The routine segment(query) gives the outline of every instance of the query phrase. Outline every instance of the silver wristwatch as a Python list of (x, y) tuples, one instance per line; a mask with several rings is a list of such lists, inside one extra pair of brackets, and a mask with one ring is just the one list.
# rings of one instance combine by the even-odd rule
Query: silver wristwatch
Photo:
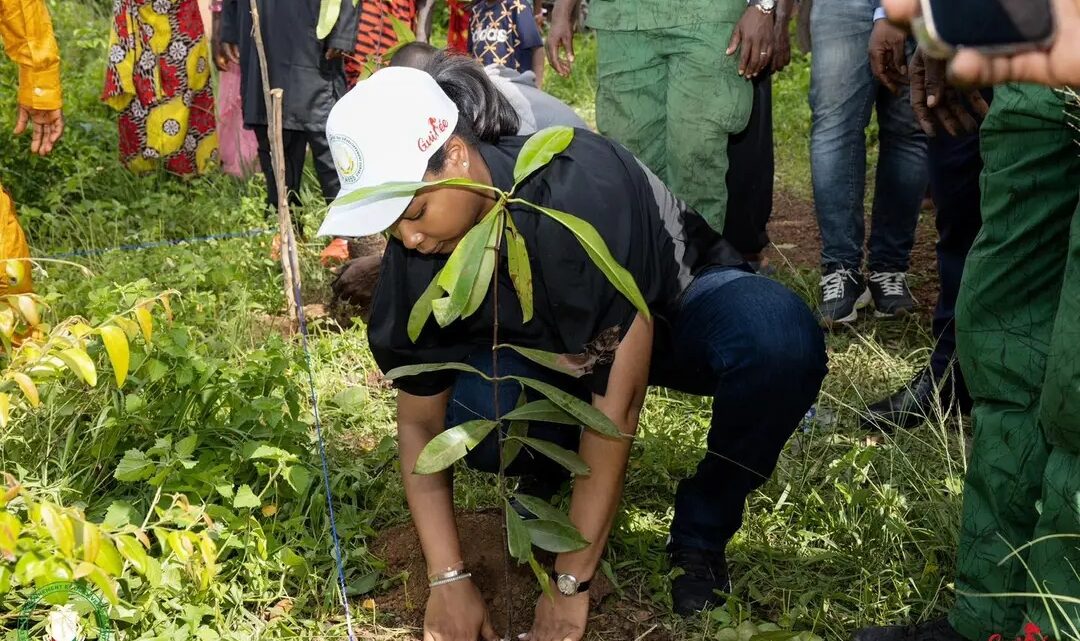
[(553, 571), (552, 576), (555, 582), (557, 590), (564, 596), (569, 597), (588, 591), (591, 581), (579, 581), (575, 576), (567, 574), (559, 574)]
[(770, 15), (774, 12), (776, 5), (776, 0), (752, 0), (751, 4), (752, 4), (765, 15)]

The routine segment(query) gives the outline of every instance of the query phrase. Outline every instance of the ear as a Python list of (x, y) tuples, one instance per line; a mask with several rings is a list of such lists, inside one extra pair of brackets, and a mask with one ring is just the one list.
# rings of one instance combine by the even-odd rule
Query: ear
[(469, 146), (458, 136), (452, 136), (447, 142), (445, 147), (446, 157), (446, 164), (444, 167), (444, 173), (449, 173), (458, 176), (462, 176), (467, 175), (466, 164), (469, 160), (470, 152)]

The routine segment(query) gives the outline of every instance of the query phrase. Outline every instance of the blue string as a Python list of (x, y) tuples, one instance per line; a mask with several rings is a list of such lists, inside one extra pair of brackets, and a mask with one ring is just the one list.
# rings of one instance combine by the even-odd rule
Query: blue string
[(318, 397), (309, 346), (306, 316), (301, 300), (298, 267), (293, 260), (295, 256), (293, 236), (290, 232), (285, 240), (289, 269), (292, 274), (293, 294), (296, 302), (297, 316), (310, 389), (310, 397), (319, 450), (335, 558), (342, 604), (344, 608), (349, 641), (355, 641), (353, 630), (351, 613), (346, 593), (345, 575), (339, 535), (337, 529), (330, 485), (329, 471), (318, 406)]
[(89, 257), (101, 255), (113, 251), (138, 251), (155, 248), (228, 239), (255, 237), (277, 232), (277, 229), (254, 229), (238, 232), (229, 232), (182, 239), (166, 240), (124, 245), (106, 248), (78, 250), (46, 256), (47, 259), (63, 259), (79, 257)]

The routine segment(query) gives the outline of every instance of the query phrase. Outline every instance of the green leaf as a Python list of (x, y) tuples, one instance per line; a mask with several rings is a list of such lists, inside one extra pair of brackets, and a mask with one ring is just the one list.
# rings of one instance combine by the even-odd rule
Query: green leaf
[(463, 457), (482, 440), (498, 425), (498, 421), (480, 420), (472, 420), (444, 431), (428, 442), (418, 457), (413, 472), (417, 474), (430, 474), (444, 470)]
[(135, 482), (148, 479), (153, 473), (156, 468), (155, 464), (142, 450), (132, 449), (126, 452), (117, 466), (113, 476), (118, 480), (125, 482)]
[(115, 530), (139, 521), (135, 508), (129, 502), (118, 500), (114, 500), (107, 509), (103, 524), (106, 528)]
[(22, 529), (22, 522), (15, 516), (8, 512), (4, 511), (0, 513), (0, 551), (7, 555), (14, 555), (16, 548), (18, 539)]
[(0, 596), (6, 594), (10, 589), (12, 574), (11, 570), (5, 566), (0, 565)]
[(446, 296), (432, 300), (432, 311), (437, 323), (441, 327), (445, 327), (454, 321), (455, 317), (451, 309), (451, 298)]
[(572, 232), (596, 266), (601, 270), (614, 287), (630, 300), (645, 319), (651, 319), (651, 314), (647, 305), (631, 274), (615, 260), (607, 246), (595, 228), (587, 222), (568, 213), (535, 205), (526, 201), (516, 201), (521, 202), (541, 211), (554, 219)]
[(367, 404), (369, 397), (369, 393), (364, 386), (357, 385), (343, 390), (333, 396), (331, 403), (345, 413), (354, 416), (360, 416)]
[(472, 366), (462, 363), (426, 363), (395, 368), (385, 374), (386, 379), (394, 380), (423, 373), (451, 370), (465, 372), (478, 375), (486, 380), (492, 380), (487, 376)]
[(112, 576), (120, 576), (123, 568), (123, 562), (115, 546), (108, 537), (103, 537), (99, 547), (98, 554), (94, 562), (100, 568)]
[(578, 378), (582, 375), (582, 371), (570, 367), (560, 362), (561, 355), (547, 351), (519, 346), (510, 344), (499, 344), (497, 348), (509, 348), (537, 364), (574, 378)]
[(507, 218), (507, 225), (506, 242), (509, 274), (521, 306), (523, 321), (527, 323), (532, 319), (534, 311), (533, 304), (533, 294), (531, 264), (524, 239), (514, 224), (512, 218), (508, 214)]
[(309, 470), (301, 464), (297, 464), (289, 467), (285, 474), (286, 480), (290, 486), (296, 493), (301, 495), (305, 494), (310, 486), (311, 480), (311, 474)]
[(380, 572), (374, 571), (359, 578), (347, 585), (346, 592), (347, 596), (361, 596), (368, 593), (378, 585), (378, 581), (380, 577)]
[(416, 37), (412, 30), (405, 23), (395, 16), (390, 13), (388, 16), (391, 22), (398, 43), (407, 43), (415, 41)]
[(75, 540), (74, 535), (74, 528), (70, 518), (63, 514), (53, 505), (49, 503), (42, 503), (40, 509), (41, 520), (44, 526), (65, 556), (69, 557), (73, 556)]
[(233, 485), (229, 483), (224, 484), (216, 485), (215, 490), (225, 498), (232, 499), (234, 495), (234, 489)]
[(542, 394), (562, 409), (577, 419), (586, 427), (611, 438), (623, 438), (622, 434), (611, 420), (598, 409), (559, 388), (544, 382), (525, 377), (510, 377)]
[(261, 503), (248, 484), (242, 484), (238, 489), (233, 500), (233, 507), (237, 509), (241, 509), (245, 508), (252, 509), (260, 507)]
[(389, 182), (358, 189), (336, 199), (331, 206), (338, 207), (363, 201), (413, 195), (421, 189), (438, 186), (455, 186), (472, 188), (478, 190), (502, 194), (498, 188), (492, 186), (466, 179), (455, 178), (429, 182)]
[(508, 545), (511, 556), (520, 562), (526, 562), (532, 555), (529, 532), (523, 519), (509, 503), (504, 501), (504, 509), (507, 531)]
[(508, 421), (545, 422), (576, 426), (581, 426), (581, 421), (568, 413), (550, 400), (544, 399), (528, 403), (504, 415), (501, 420)]
[(263, 442), (250, 442), (245, 444), (242, 450), (242, 454), (245, 459), (250, 460), (262, 459), (263, 460), (271, 460), (279, 462), (293, 462), (299, 460), (295, 455), (283, 449), (269, 445)]
[(116, 538), (116, 546), (121, 555), (131, 563), (133, 568), (140, 574), (146, 574), (148, 563), (148, 557), (146, 551), (143, 547), (134, 537), (127, 535), (118, 535)]
[(568, 516), (554, 507), (547, 501), (533, 496), (517, 493), (515, 493), (515, 497), (518, 502), (539, 519), (562, 524), (572, 528), (573, 526)]
[(185, 458), (189, 457), (194, 453), (197, 443), (197, 434), (191, 434), (177, 442), (174, 448), (175, 453), (181, 458)]
[(130, 414), (134, 414), (145, 408), (147, 404), (143, 398), (135, 393), (125, 395), (125, 413)]
[(590, 471), (588, 466), (578, 454), (545, 440), (525, 437), (517, 437), (526, 445), (542, 454), (576, 475), (588, 475)]
[(75, 578), (86, 578), (97, 587), (111, 604), (117, 604), (119, 601), (117, 590), (116, 582), (110, 577), (100, 568), (88, 562), (83, 562), (76, 569), (75, 574)]
[(525, 142), (518, 155), (514, 170), (515, 187), (526, 178), (537, 170), (546, 165), (557, 155), (565, 150), (573, 140), (574, 132), (573, 128), (562, 126), (545, 128), (535, 133)]
[(555, 594), (552, 586), (550, 577), (547, 571), (539, 564), (534, 555), (530, 554), (529, 560), (529, 564), (542, 589), (543, 593), (549, 598), (554, 599)]
[(498, 252), (497, 246), (499, 241), (499, 235), (504, 225), (505, 211), (500, 209), (496, 216), (496, 220), (492, 227), (480, 260), (480, 264), (474, 281), (470, 290), (466, 304), (461, 314), (463, 318), (469, 317), (479, 309), (492, 286), (495, 265)]
[(324, 40), (332, 31), (338, 20), (341, 5), (340, 0), (321, 0), (318, 20), (316, 28), (316, 36), (318, 40)]
[(483, 263), (485, 251), (490, 245), (492, 236), (502, 218), (503, 209), (500, 202), (489, 212), (482, 221), (469, 230), (455, 249), (440, 272), (437, 281), (440, 287), (449, 293), (450, 302), (445, 314), (440, 315), (439, 310), (435, 309), (437, 322), (444, 327), (461, 316), (470, 301), (474, 286), (485, 287), (487, 282), (477, 285)]
[(513, 421), (509, 425), (506, 436), (502, 444), (502, 462), (503, 470), (508, 469), (511, 464), (517, 457), (522, 446), (522, 442), (514, 437), (522, 437), (527, 435), (528, 425), (525, 421)]
[(532, 543), (542, 549), (556, 553), (565, 553), (579, 550), (588, 546), (589, 542), (573, 527), (558, 522), (539, 519), (523, 522), (529, 533)]
[(407, 329), (410, 340), (415, 343), (433, 311), (433, 302), (444, 294), (444, 290), (438, 285), (439, 273), (433, 279), (412, 308), (408, 321)]

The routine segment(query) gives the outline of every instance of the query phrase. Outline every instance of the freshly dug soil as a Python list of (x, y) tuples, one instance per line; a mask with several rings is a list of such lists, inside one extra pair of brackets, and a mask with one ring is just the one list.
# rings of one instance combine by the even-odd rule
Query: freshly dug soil
[[(509, 584), (505, 582), (505, 571), (502, 512), (496, 511), (458, 513), (457, 521), (465, 564), (484, 597), (497, 632), (512, 639), (529, 628), (540, 588), (528, 565), (519, 566), (511, 560)], [(420, 640), (428, 591), (426, 566), (415, 530), (410, 523), (384, 531), (374, 542), (371, 550), (387, 563), (386, 576), (394, 576), (408, 571), (408, 580), (381, 594), (372, 595), (380, 612), (393, 616), (401, 626), (414, 629), (413, 639)], [(671, 641), (671, 635), (658, 624), (658, 613), (643, 605), (619, 598), (606, 578), (599, 574), (589, 590), (592, 603), (588, 632), (588, 639)], [(552, 567), (553, 556), (538, 551), (538, 560), (546, 567)], [(507, 629), (507, 606), (512, 613), (512, 629)]]

